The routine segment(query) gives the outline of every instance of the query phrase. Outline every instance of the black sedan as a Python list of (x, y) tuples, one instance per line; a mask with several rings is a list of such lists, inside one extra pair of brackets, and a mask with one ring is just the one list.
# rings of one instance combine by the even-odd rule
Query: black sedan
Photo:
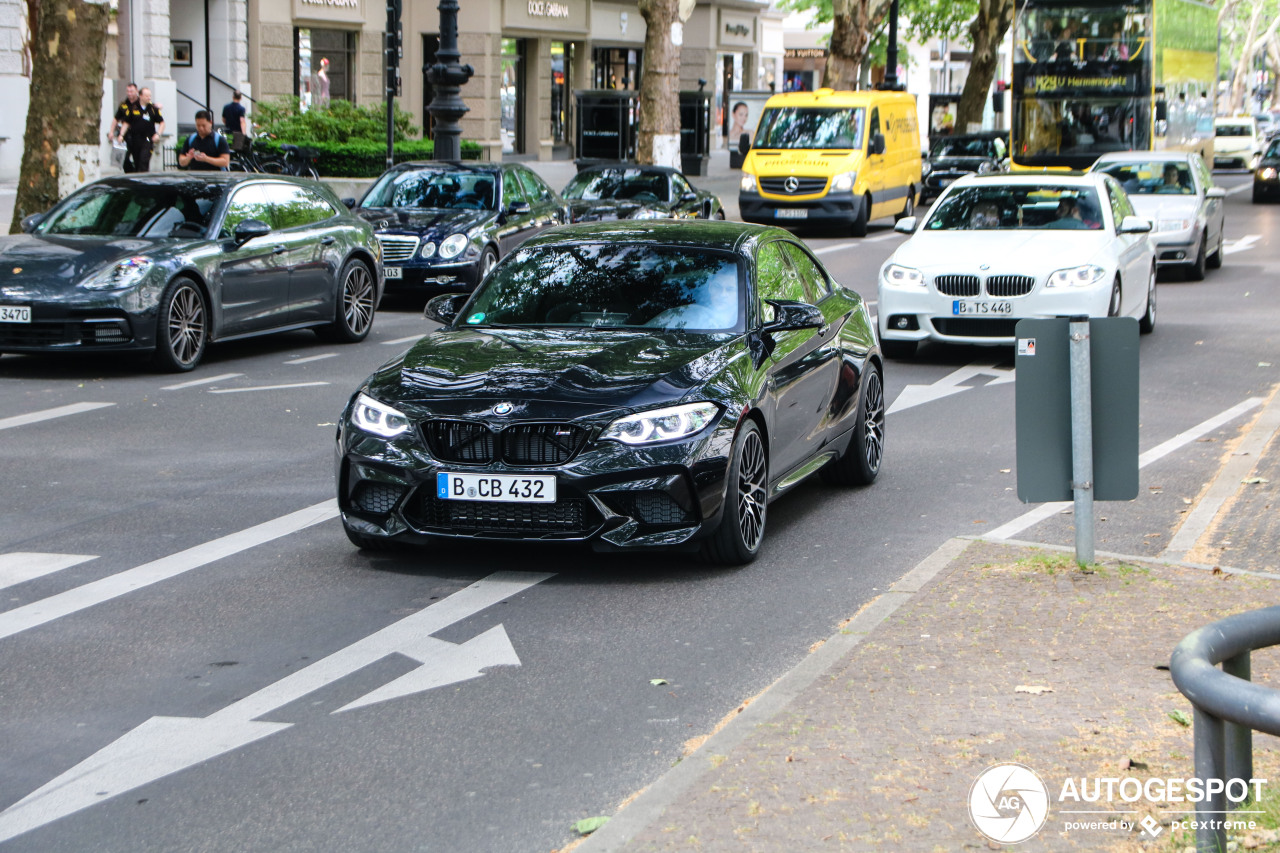
[(954, 135), (941, 137), (934, 141), (922, 167), (923, 184), (921, 195), (921, 203), (938, 196), (952, 183), (968, 174), (984, 174), (992, 172), (1006, 172), (1009, 168), (1009, 158), (1006, 140), (1008, 136), (1008, 131), (993, 131), (972, 134)]
[(762, 225), (660, 222), (603, 223), (556, 229), (533, 239), (503, 261), (472, 295), (441, 295), (428, 302), (427, 315), (444, 325), (363, 382), (340, 417), (336, 449), (338, 499), (347, 535), (360, 548), (450, 538), (587, 541), (599, 551), (658, 547), (697, 550), (714, 562), (739, 565), (755, 558), (764, 539), (768, 502), (815, 472), (837, 484), (870, 484), (881, 469), (885, 416), (881, 357), (873, 324), (860, 296), (836, 283), (809, 251), (785, 231)]
[(1269, 143), (1254, 173), (1252, 192), (1252, 200), (1255, 204), (1280, 197), (1280, 138), (1273, 138)]
[(34, 214), (23, 221), (24, 234), (0, 238), (0, 351), (13, 353), (147, 351), (162, 370), (185, 371), (196, 367), (210, 342), (311, 327), (326, 339), (353, 343), (367, 337), (381, 293), (379, 251), (370, 226), (352, 215), (327, 187), (311, 180), (211, 172), (202, 174), (140, 174), (100, 180), (73, 193), (45, 214)]
[(710, 192), (694, 188), (680, 172), (667, 167), (625, 164), (595, 166), (580, 171), (561, 192), (569, 205), (573, 223), (625, 219), (660, 219), (681, 218), (726, 219), (719, 197)]
[(499, 260), (528, 238), (549, 227), (570, 221), (566, 203), (529, 169), (521, 164), (442, 162), (397, 165), (378, 178), (355, 208), (357, 214), (374, 225), (382, 250), (388, 292), (434, 293), (471, 290)]

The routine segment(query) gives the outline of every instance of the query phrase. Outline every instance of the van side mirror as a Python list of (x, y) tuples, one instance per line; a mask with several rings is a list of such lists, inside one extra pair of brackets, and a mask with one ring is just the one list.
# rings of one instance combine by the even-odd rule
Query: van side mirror
[(1167, 121), (1168, 110), (1167, 101), (1161, 100), (1156, 102), (1155, 109), (1155, 119), (1158, 121)]
[(744, 133), (740, 135), (738, 143), (738, 150), (740, 154), (745, 156), (749, 151), (751, 146), (750, 143), (750, 138), (748, 134)]
[(875, 155), (880, 155), (884, 153), (886, 149), (885, 138), (881, 133), (872, 134), (869, 144), (869, 153)]
[(433, 320), (447, 326), (452, 324), (469, 297), (469, 294), (441, 294), (428, 301), (424, 309), (424, 319)]

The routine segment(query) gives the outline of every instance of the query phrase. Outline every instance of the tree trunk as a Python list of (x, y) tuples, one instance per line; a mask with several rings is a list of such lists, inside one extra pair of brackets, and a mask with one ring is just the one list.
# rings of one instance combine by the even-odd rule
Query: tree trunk
[(32, 70), (22, 164), (10, 233), (18, 233), (21, 220), (29, 214), (50, 209), (61, 195), (84, 180), (85, 164), (97, 164), (107, 27), (110, 6), (78, 0), (42, 0), (31, 44)]
[(639, 0), (639, 9), (647, 27), (644, 51), (644, 69), (639, 96), (639, 123), (637, 145), (637, 159), (640, 163), (680, 168), (679, 75), (683, 24), (679, 19), (679, 0)]
[(957, 133), (967, 132), (971, 123), (981, 123), (989, 90), (997, 69), (999, 47), (1010, 27), (1013, 17), (1013, 0), (979, 0), (977, 15), (969, 27), (973, 47), (969, 70), (957, 109), (955, 129)]
[(835, 0), (833, 4), (832, 33), (823, 76), (822, 86), (838, 90), (852, 90), (857, 88), (860, 68), (866, 55), (872, 31), (883, 21), (891, 5), (890, 0)]
[(1263, 3), (1259, 0), (1255, 0), (1256, 4), (1253, 9), (1239, 60), (1235, 68), (1228, 106), (1228, 114), (1234, 115), (1242, 109), (1248, 94), (1252, 62), (1256, 50), (1253, 46), (1257, 38), (1260, 21), (1263, 11)]

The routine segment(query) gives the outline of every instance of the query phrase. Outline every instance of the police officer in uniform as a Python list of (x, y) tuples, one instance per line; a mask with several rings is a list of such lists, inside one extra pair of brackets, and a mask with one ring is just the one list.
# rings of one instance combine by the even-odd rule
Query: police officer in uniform
[(213, 114), (208, 110), (199, 110), (195, 115), (196, 132), (187, 138), (178, 159), (179, 167), (200, 171), (226, 171), (229, 165), (231, 152), (225, 137), (213, 131)]
[(124, 165), (124, 172), (148, 172), (154, 144), (159, 141), (164, 129), (164, 120), (159, 107), (151, 102), (151, 89), (144, 87), (139, 91), (139, 101), (134, 110), (137, 114), (128, 119), (123, 135), (127, 148), (127, 153)]
[[(126, 100), (120, 104), (113, 118), (110, 133), (113, 141), (123, 143), (130, 123), (141, 116), (141, 108), (139, 92), (136, 84), (131, 82), (126, 87)], [(125, 172), (133, 172), (137, 171), (131, 155), (127, 154), (123, 166)]]

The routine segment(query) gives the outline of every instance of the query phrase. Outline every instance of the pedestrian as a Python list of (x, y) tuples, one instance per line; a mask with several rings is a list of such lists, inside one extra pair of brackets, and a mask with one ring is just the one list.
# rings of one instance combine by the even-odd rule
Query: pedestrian
[(178, 158), (180, 167), (196, 171), (227, 171), (230, 160), (230, 150), (226, 138), (214, 132), (212, 112), (200, 109), (195, 115), (196, 133), (191, 134), (185, 142)]
[(231, 101), (222, 108), (222, 119), (226, 131), (231, 134), (248, 134), (245, 124), (246, 110), (242, 103), (242, 92), (234, 91)]
[[(125, 136), (129, 123), (141, 115), (138, 86), (131, 82), (126, 85), (126, 98), (118, 107), (114, 115), (109, 133), (112, 143), (124, 144)], [(125, 172), (135, 171), (132, 167), (131, 160), (126, 153), (125, 166)]]
[(147, 87), (143, 87), (139, 92), (139, 102), (134, 116), (127, 122), (121, 135), (125, 142), (127, 151), (123, 167), (126, 173), (149, 171), (153, 147), (162, 137), (164, 126), (164, 119), (158, 106), (152, 103), (152, 91)]

